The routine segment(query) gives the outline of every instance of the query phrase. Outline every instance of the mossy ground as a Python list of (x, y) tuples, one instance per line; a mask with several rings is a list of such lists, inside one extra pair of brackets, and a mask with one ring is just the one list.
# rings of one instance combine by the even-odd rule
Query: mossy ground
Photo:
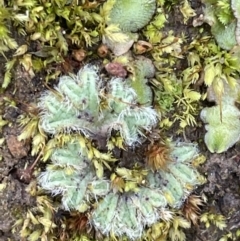
[[(0, 94), (0, 113), (9, 124), (4, 126), (2, 130), (2, 136), (5, 140), (0, 147), (0, 153), (2, 157), (0, 164), (0, 241), (4, 241), (8, 240), (15, 241), (22, 240), (17, 232), (12, 233), (11, 228), (15, 221), (26, 213), (27, 209), (35, 206), (35, 200), (25, 190), (28, 185), (19, 180), (19, 170), (34, 163), (35, 157), (30, 156), (30, 143), (26, 143), (18, 142), (17, 137), (21, 131), (16, 117), (29, 111), (29, 104), (36, 102), (42, 91), (46, 89), (44, 82), (45, 73), (43, 71), (39, 73), (32, 79), (27, 78), (28, 74), (24, 69), (19, 66), (14, 70), (14, 79), (6, 90)], [(210, 154), (207, 150), (203, 142), (204, 128), (200, 126), (198, 127), (187, 127), (184, 138), (191, 141), (197, 141), (200, 145), (201, 153), (207, 156), (207, 162), (200, 167), (200, 172), (206, 176), (208, 182), (203, 186), (199, 187), (194, 193), (206, 198), (206, 203), (201, 209), (202, 214), (206, 212), (214, 214), (222, 214), (226, 219), (227, 227), (221, 230), (213, 224), (208, 229), (203, 222), (185, 231), (187, 237), (186, 241), (218, 241), (225, 235), (231, 232), (235, 233), (240, 227), (240, 147), (238, 144), (223, 154)], [(172, 14), (166, 27), (174, 31), (175, 36), (184, 33), (189, 41), (193, 40), (197, 34), (197, 30), (191, 26), (191, 23), (184, 25), (181, 14), (177, 5), (172, 8)], [(201, 13), (201, 0), (193, 0), (191, 3), (197, 14)], [(141, 156), (142, 152), (137, 150), (133, 152), (124, 153), (123, 161), (127, 154), (128, 158)], [(0, 83), (3, 82), (4, 66), (4, 58), (0, 59)], [(175, 129), (171, 128), (172, 129), (166, 134), (174, 139), (184, 136), (181, 134), (177, 135)], [(179, 63), (176, 70), (180, 72), (187, 66), (183, 59)], [(83, 64), (73, 61), (74, 66), (77, 70)], [(13, 34), (20, 44), (22, 41), (12, 29)], [(86, 62), (99, 61), (95, 56), (94, 59), (87, 59)], [(206, 24), (203, 30), (208, 32), (209, 28)], [(53, 66), (58, 70), (61, 66)], [(229, 238), (223, 240), (232, 240), (230, 235)], [(49, 85), (54, 85), (54, 82), (50, 82)], [(30, 47), (35, 49), (35, 45)], [(10, 57), (12, 53), (8, 53)]]

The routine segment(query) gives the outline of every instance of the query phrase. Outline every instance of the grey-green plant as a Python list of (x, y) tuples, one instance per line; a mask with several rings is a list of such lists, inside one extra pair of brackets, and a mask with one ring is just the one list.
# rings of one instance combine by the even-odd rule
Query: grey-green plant
[[(198, 156), (198, 149), (195, 144), (178, 142), (171, 145), (171, 160), (165, 170), (152, 171), (144, 165), (144, 161), (131, 163), (131, 158), (129, 161), (132, 167), (140, 165), (144, 173), (144, 178), (131, 189), (122, 191), (115, 190), (109, 177), (109, 173), (123, 173), (122, 178), (133, 182), (138, 179), (131, 177), (131, 169), (119, 168), (117, 164), (112, 165), (110, 161), (116, 161), (108, 151), (106, 147), (101, 151), (92, 145), (90, 140), (109, 139), (118, 130), (126, 148), (131, 148), (144, 142), (145, 130), (150, 131), (156, 125), (158, 118), (156, 111), (151, 107), (152, 97), (148, 91), (144, 92), (140, 88), (148, 90), (146, 77), (150, 78), (149, 69), (142, 65), (146, 62), (141, 58), (136, 60), (136, 65), (134, 78), (141, 78), (137, 80), (137, 86), (131, 84), (132, 79), (112, 78), (108, 80), (101, 79), (96, 66), (92, 65), (87, 65), (80, 70), (77, 75), (67, 76), (62, 76), (55, 90), (45, 92), (40, 99), (39, 106), (41, 110), (40, 125), (43, 130), (55, 138), (68, 133), (68, 141), (53, 148), (51, 155), (51, 163), (47, 165), (46, 170), (39, 175), (38, 180), (41, 187), (53, 195), (60, 195), (63, 209), (89, 213), (89, 221), (92, 226), (106, 236), (124, 236), (132, 240), (141, 237), (145, 227), (153, 224), (162, 218), (162, 213), (169, 206), (178, 209), (195, 186), (201, 183), (200, 175), (191, 164), (192, 160)], [(129, 174), (124, 178), (124, 170)], [(106, 168), (100, 167), (103, 162)], [(139, 105), (139, 101), (147, 102)]]
[[(75, 131), (80, 131), (88, 136), (97, 136), (102, 138), (106, 138), (110, 135), (112, 130), (119, 130), (120, 133), (126, 144), (131, 145), (137, 142), (141, 142), (140, 136), (144, 136), (143, 130), (150, 130), (158, 121), (158, 115), (151, 105), (152, 99), (148, 100), (146, 105), (143, 106), (138, 104), (138, 96), (127, 80), (120, 78), (113, 78), (105, 85), (98, 75), (96, 66), (87, 65), (79, 71), (77, 75), (67, 76), (62, 76), (55, 91), (48, 91), (40, 98), (39, 106), (42, 110), (41, 119), (41, 126), (45, 132), (52, 134)], [(148, 91), (142, 93), (142, 98), (146, 99), (145, 96), (149, 97)], [(145, 82), (140, 87), (144, 89), (148, 88)]]
[(103, 43), (107, 45), (111, 49), (115, 55), (121, 55), (127, 52), (131, 47), (133, 43), (137, 40), (138, 36), (136, 32), (145, 26), (151, 19), (155, 12), (156, 8), (156, 0), (108, 0), (103, 7), (103, 15), (105, 22), (107, 26), (104, 30), (103, 37)]
[(110, 190), (110, 182), (102, 178), (97, 178), (93, 163), (87, 156), (86, 148), (81, 147), (78, 141), (73, 141), (68, 143), (62, 148), (56, 148), (51, 155), (51, 159), (52, 163), (48, 165), (46, 171), (42, 172), (38, 180), (44, 190), (50, 191), (54, 195), (62, 195), (62, 203), (63, 209), (68, 210), (77, 210), (81, 212), (86, 211), (89, 207), (89, 203), (88, 203), (91, 199), (100, 197), (106, 195)]
[(156, 7), (156, 1), (154, 0), (117, 0), (113, 5), (113, 6), (110, 12), (109, 19), (107, 22), (109, 24), (114, 24), (118, 25), (120, 29), (124, 32), (135, 32), (137, 31), (146, 25), (151, 19), (155, 11)]
[[(210, 152), (215, 153), (221, 153), (226, 151), (236, 143), (240, 138), (240, 112), (238, 108), (233, 105), (228, 105), (222, 104), (222, 112), (218, 106), (208, 107), (204, 108), (201, 112), (201, 118), (206, 125), (205, 126), (207, 132), (205, 135), (204, 140)], [(222, 120), (220, 117), (222, 114)]]
[(80, 212), (84, 212), (90, 209), (92, 203), (95, 199), (95, 204), (90, 216), (90, 222), (93, 227), (104, 235), (125, 236), (132, 240), (140, 238), (145, 227), (153, 224), (161, 219), (168, 205), (174, 208), (179, 208), (197, 184), (201, 184), (201, 179), (199, 173), (191, 165), (191, 161), (198, 156), (198, 150), (196, 145), (191, 143), (173, 143), (171, 155), (172, 161), (167, 167), (166, 171), (154, 171), (148, 170), (148, 175), (146, 176), (145, 183), (139, 186), (138, 191), (131, 191), (122, 193), (114, 191), (111, 187), (110, 181), (105, 177), (101, 178), (97, 177), (91, 160), (89, 160), (83, 148), (76, 142), (66, 144), (63, 148), (57, 148), (53, 153), (51, 157), (52, 163), (47, 166), (47, 170), (41, 174), (38, 180), (42, 188), (50, 192), (54, 195), (62, 195), (62, 208), (66, 210), (76, 210)]
[(211, 100), (216, 102), (217, 105), (210, 107), (205, 107), (201, 112), (200, 116), (202, 120), (205, 124), (205, 128), (207, 132), (204, 138), (205, 143), (211, 153), (221, 153), (227, 151), (231, 147), (238, 141), (240, 140), (240, 113), (239, 109), (235, 105), (235, 101), (237, 101), (239, 94), (239, 79), (233, 88), (225, 82), (224, 87), (224, 92), (220, 99), (213, 93), (212, 94)]
[(203, 0), (204, 6), (203, 13), (204, 11), (203, 21), (208, 23), (211, 27), (211, 31), (217, 42), (220, 47), (227, 50), (231, 50), (234, 46), (239, 45), (240, 41), (240, 2), (237, 0)]

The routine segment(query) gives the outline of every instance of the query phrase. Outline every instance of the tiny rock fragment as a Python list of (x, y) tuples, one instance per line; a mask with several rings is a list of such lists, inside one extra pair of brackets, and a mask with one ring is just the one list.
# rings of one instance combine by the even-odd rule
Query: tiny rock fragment
[(7, 144), (8, 148), (12, 155), (16, 158), (22, 158), (26, 156), (27, 156), (28, 151), (29, 147), (26, 146), (23, 142), (19, 141), (18, 142), (17, 136), (11, 135), (9, 135), (6, 139)]
[(6, 183), (1, 183), (0, 186), (0, 192), (4, 191), (6, 189), (7, 185)]
[(0, 138), (0, 148), (2, 146), (5, 140), (5, 138)]
[(102, 44), (98, 47), (98, 48), (97, 52), (99, 56), (103, 58), (107, 56), (109, 52), (109, 50), (107, 46), (108, 45)]
[(86, 51), (82, 49), (77, 49), (79, 50), (73, 50), (72, 55), (75, 60), (79, 62), (83, 61), (85, 59), (87, 55)]
[(121, 63), (115, 62), (111, 62), (113, 63), (108, 63), (105, 67), (106, 70), (110, 75), (123, 78), (127, 76), (127, 72), (126, 70)]
[(134, 53), (137, 54), (142, 54), (149, 51), (153, 48), (152, 45), (148, 42), (142, 40), (138, 40), (140, 41), (136, 41), (138, 42), (134, 44)]

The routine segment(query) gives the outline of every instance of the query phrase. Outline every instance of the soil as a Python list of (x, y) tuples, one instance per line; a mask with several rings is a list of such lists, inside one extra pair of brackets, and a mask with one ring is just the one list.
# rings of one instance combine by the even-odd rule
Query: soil
[[(35, 203), (35, 199), (29, 195), (26, 189), (28, 185), (19, 179), (18, 170), (25, 168), (33, 163), (36, 157), (31, 156), (30, 152), (31, 148), (30, 143), (17, 141), (17, 136), (21, 133), (22, 127), (19, 126), (18, 119), (21, 115), (26, 113), (30, 104), (35, 104), (42, 91), (46, 88), (44, 84), (44, 73), (39, 73), (32, 80), (20, 65), (15, 70), (14, 77), (9, 87), (0, 96), (0, 114), (2, 114), (4, 120), (8, 121), (8, 125), (4, 126), (0, 134), (0, 138), (6, 139), (0, 147), (0, 152), (2, 159), (0, 162), (0, 241), (20, 241), (19, 233), (12, 233), (11, 229), (17, 218), (19, 213), (24, 214), (29, 207), (33, 207)], [(206, 198), (206, 202), (201, 209), (201, 213), (209, 212), (223, 215), (226, 219), (227, 227), (221, 230), (212, 224), (209, 229), (205, 227), (204, 223), (198, 222), (198, 225), (192, 226), (190, 230), (186, 230), (187, 241), (218, 241), (224, 235), (231, 231), (235, 231), (240, 228), (240, 146), (236, 145), (225, 153), (221, 154), (212, 154), (208, 152), (204, 144), (200, 144), (200, 151), (207, 157), (207, 161), (200, 167), (199, 171), (207, 178), (207, 183), (199, 188), (193, 193)], [(183, 26), (180, 17), (179, 8), (175, 10), (169, 25), (169, 29), (175, 29), (176, 33), (185, 32), (193, 40), (195, 31), (191, 24)], [(204, 133), (204, 128), (189, 130), (186, 135), (187, 139), (193, 141), (199, 141), (199, 136), (202, 140)], [(201, 2), (194, 0), (192, 5), (199, 15), (201, 12)], [(0, 85), (3, 80), (4, 63), (0, 60)], [(6, 98), (13, 100), (17, 104), (10, 106)], [(173, 138), (176, 135), (172, 133)]]

